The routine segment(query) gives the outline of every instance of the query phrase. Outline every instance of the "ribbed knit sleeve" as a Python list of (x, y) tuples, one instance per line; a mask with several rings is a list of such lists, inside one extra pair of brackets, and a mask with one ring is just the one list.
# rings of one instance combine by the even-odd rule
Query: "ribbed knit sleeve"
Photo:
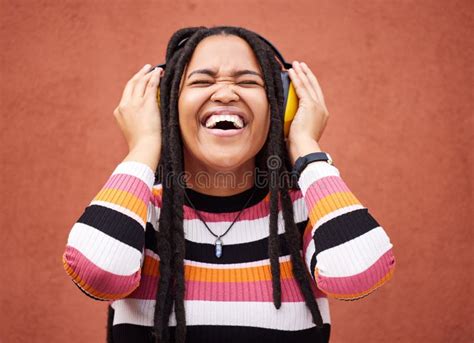
[(138, 287), (140, 282), (141, 268), (144, 258), (145, 231), (147, 220), (153, 207), (152, 201), (152, 190), (155, 178), (154, 172), (145, 164), (133, 161), (126, 161), (119, 164), (101, 190), (95, 197), (71, 229), (63, 257), (63, 264), (67, 273), (81, 290), (89, 296), (98, 300), (112, 300), (124, 298)]
[(303, 171), (298, 182), (304, 197), (310, 224), (305, 231), (303, 239), (303, 250), (306, 264), (317, 284), (318, 288), (331, 297), (343, 300), (353, 300), (366, 296), (386, 282), (393, 276), (395, 261), (390, 240), (385, 231), (353, 194), (341, 178), (337, 168), (325, 162), (312, 162)]

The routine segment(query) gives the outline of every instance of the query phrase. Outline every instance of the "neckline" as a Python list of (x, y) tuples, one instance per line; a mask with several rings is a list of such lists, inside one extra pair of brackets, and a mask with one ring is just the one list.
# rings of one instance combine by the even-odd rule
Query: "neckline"
[[(248, 208), (257, 204), (263, 200), (267, 195), (269, 191), (268, 187), (262, 188), (255, 185), (252, 188), (236, 194), (228, 196), (218, 196), (201, 193), (190, 188), (185, 188), (185, 192), (197, 210), (214, 213), (237, 212), (241, 210), (255, 189), (254, 195), (246, 207)], [(184, 201), (184, 205), (192, 208), (185, 196)]]

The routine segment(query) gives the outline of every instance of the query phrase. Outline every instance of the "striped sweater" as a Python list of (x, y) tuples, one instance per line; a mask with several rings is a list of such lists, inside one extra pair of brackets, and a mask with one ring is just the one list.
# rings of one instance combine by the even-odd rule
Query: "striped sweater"
[[(251, 201), (232, 228), (223, 238), (223, 254), (219, 259), (215, 255), (215, 237), (210, 234), (187, 201), (183, 207), (186, 246), (185, 261), (185, 305), (188, 342), (325, 342), (329, 341), (330, 321), (328, 297), (345, 300), (359, 299), (369, 294), (392, 277), (395, 264), (391, 243), (385, 231), (361, 204), (343, 181), (337, 168), (324, 162), (313, 162), (305, 168), (298, 181), (300, 189), (290, 190), (295, 220), (303, 236), (302, 252), (307, 268), (312, 277), (313, 293), (319, 307), (324, 324), (322, 331), (316, 327), (292, 272), (290, 257), (284, 238), (284, 225), (281, 211), (278, 218), (282, 299), (280, 310), (273, 306), (270, 264), (267, 251), (269, 230), (269, 193), (263, 188), (258, 188)], [(67, 273), (83, 292), (94, 299), (108, 301), (113, 311), (113, 342), (152, 342), (150, 334), (153, 323), (156, 288), (158, 283), (160, 259), (156, 252), (155, 230), (159, 230), (158, 219), (160, 214), (162, 187), (155, 184), (154, 172), (145, 163), (126, 161), (118, 165), (106, 183), (71, 229), (63, 257), (63, 264)], [(189, 198), (213, 232), (219, 234), (225, 232), (254, 189), (227, 197), (209, 196), (186, 188)], [(173, 311), (169, 322), (172, 332), (177, 323)]]

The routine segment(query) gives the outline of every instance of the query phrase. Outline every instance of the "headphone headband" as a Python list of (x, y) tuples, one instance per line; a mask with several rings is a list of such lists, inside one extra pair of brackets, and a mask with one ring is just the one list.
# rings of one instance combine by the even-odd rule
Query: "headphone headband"
[[(254, 33), (272, 49), (276, 56), (280, 61), (284, 68), (288, 69), (292, 67), (291, 63), (286, 62), (282, 55), (276, 47), (268, 40), (262, 36), (256, 33)], [(186, 37), (179, 42), (177, 46), (177, 49), (181, 48), (190, 37)], [(155, 66), (153, 69), (155, 69), (159, 67), (165, 69), (166, 65), (166, 63), (162, 63)]]

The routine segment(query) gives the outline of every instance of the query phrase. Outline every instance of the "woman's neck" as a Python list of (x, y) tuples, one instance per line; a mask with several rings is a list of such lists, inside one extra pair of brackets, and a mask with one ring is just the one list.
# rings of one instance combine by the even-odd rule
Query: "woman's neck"
[(209, 195), (218, 196), (228, 196), (237, 194), (246, 191), (254, 186), (255, 158), (251, 159), (243, 164), (233, 169), (223, 171), (204, 165), (195, 159), (187, 157), (185, 153), (184, 169), (185, 173), (186, 187), (192, 189), (197, 192)]

